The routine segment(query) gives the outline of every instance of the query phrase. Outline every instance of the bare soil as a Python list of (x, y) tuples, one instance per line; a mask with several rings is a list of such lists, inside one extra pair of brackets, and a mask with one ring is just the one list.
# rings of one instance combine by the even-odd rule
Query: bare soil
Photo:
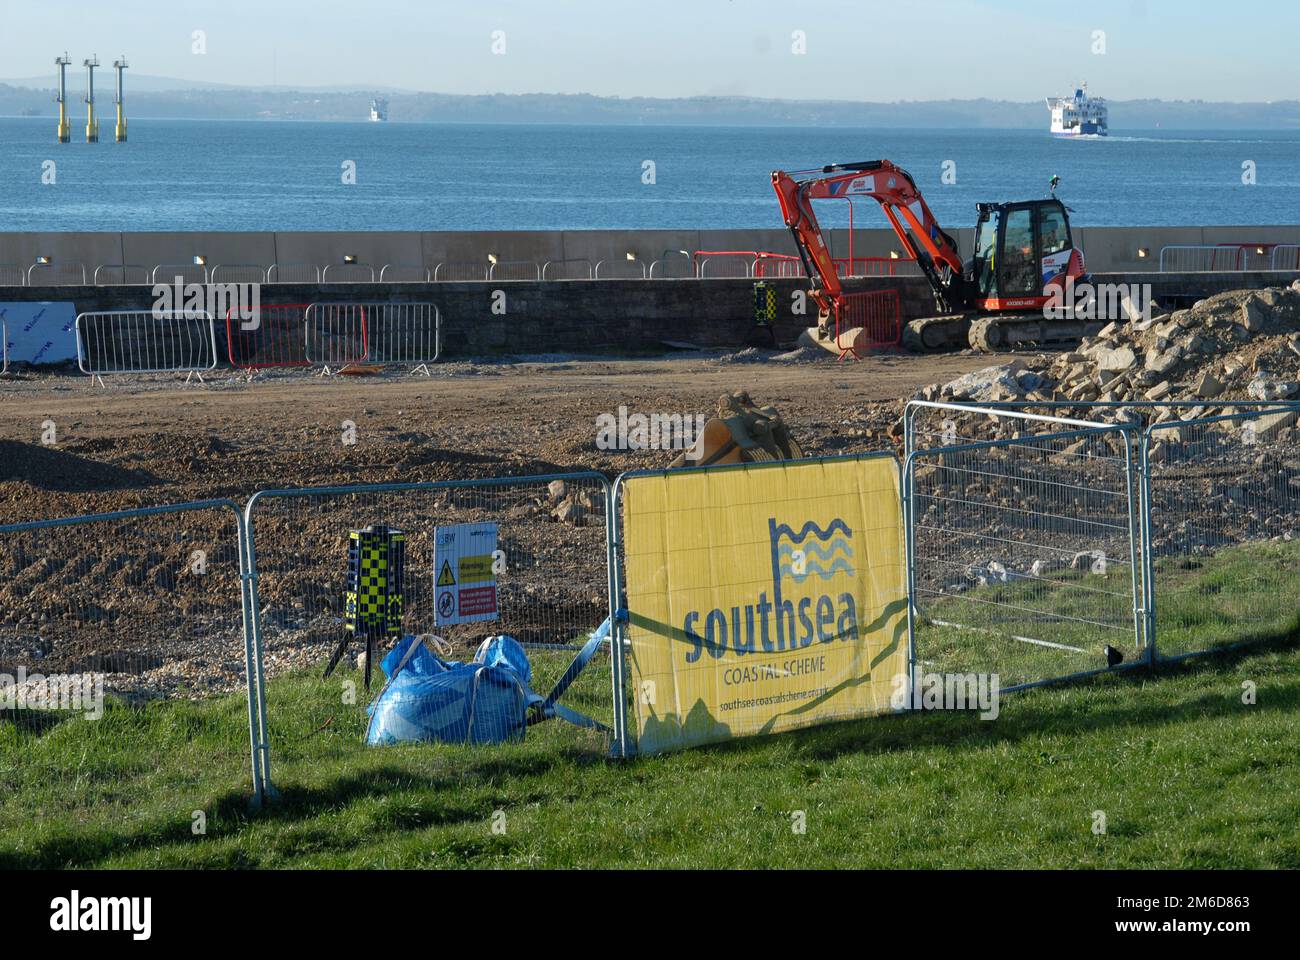
[[(673, 452), (598, 450), (596, 417), (619, 412), (711, 415), (719, 395), (743, 388), (761, 405), (775, 405), (809, 456), (887, 449), (903, 402), (922, 386), (989, 365), (988, 355), (883, 356), (839, 364), (833, 358), (780, 360), (748, 352), (642, 359), (576, 358), (436, 365), (429, 377), (391, 370), (375, 376), (319, 378), (306, 371), (278, 372), (249, 381), (220, 371), (202, 385), (165, 377), (110, 378), (105, 387), (73, 374), (22, 374), (0, 379), (0, 524), (216, 498), (244, 501), (258, 489), (517, 476), (595, 469), (610, 478), (625, 470), (665, 466)], [(108, 690), (136, 696), (199, 696), (242, 684), (243, 649), (233, 512), (217, 511), (0, 535), (0, 672), (103, 673)], [(603, 533), (596, 519), (598, 486), (582, 491), (592, 515), (556, 519), (557, 496), (539, 484), (500, 491), (269, 501), (257, 527), (260, 600), (268, 675), (322, 663), (341, 635), (342, 552), (349, 527), (382, 521), (408, 530), (406, 629), (423, 630), (432, 622), (433, 523), (497, 519), (512, 576), (501, 584), (502, 628), (532, 642), (569, 642), (603, 619)], [(450, 637), (463, 652), (487, 631), (453, 628)], [(192, 569), (195, 549), (204, 551), (205, 572)]]
[[(396, 371), (368, 377), (315, 377), (306, 372), (262, 376), (250, 383), (221, 371), (199, 386), (164, 377), (109, 379), (105, 388), (77, 375), (13, 376), (0, 380), (0, 523), (212, 497), (242, 498), (263, 487), (430, 480), (585, 469), (607, 473), (664, 465), (672, 454), (660, 451), (603, 451), (596, 448), (596, 417), (625, 405), (631, 413), (711, 413), (720, 394), (746, 389), (760, 405), (775, 404), (809, 455), (884, 447), (865, 442), (898, 416), (900, 402), (924, 385), (990, 365), (988, 355), (948, 354), (928, 356), (885, 355), (854, 362), (737, 362), (719, 356), (675, 359), (606, 359), (436, 365), (431, 378)], [(355, 444), (344, 444), (344, 421), (356, 424)], [(52, 422), (56, 444), (41, 446), (46, 421)]]

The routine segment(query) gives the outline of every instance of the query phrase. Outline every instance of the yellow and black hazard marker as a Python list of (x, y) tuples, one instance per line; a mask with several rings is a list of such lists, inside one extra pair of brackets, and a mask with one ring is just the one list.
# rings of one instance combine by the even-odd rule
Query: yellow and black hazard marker
[(347, 632), (332, 655), (323, 676), (330, 676), (352, 638), (364, 638), (366, 645), (365, 687), (369, 690), (376, 639), (401, 636), (404, 608), (404, 568), (406, 539), (403, 532), (383, 525), (373, 525), (363, 529), (349, 531), (348, 570), (345, 603), (344, 625)]
[(777, 311), (777, 296), (775, 288), (764, 282), (760, 281), (753, 284), (753, 304), (755, 325), (760, 327), (769, 326), (775, 322)]
[(775, 330), (774, 324), (777, 318), (777, 293), (774, 287), (763, 281), (753, 283), (752, 294), (755, 329), (750, 341), (752, 345), (776, 347)]

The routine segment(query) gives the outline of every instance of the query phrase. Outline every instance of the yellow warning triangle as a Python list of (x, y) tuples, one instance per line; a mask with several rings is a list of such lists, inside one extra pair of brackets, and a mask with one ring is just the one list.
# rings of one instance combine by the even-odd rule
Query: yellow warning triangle
[(454, 577), (448, 560), (444, 560), (442, 567), (437, 580), (437, 586), (454, 586), (456, 582)]

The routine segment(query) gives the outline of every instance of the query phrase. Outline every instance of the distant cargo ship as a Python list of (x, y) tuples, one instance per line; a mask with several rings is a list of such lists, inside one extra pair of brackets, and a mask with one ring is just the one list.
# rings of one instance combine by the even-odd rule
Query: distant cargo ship
[(1055, 137), (1066, 138), (1097, 136), (1106, 136), (1108, 132), (1108, 110), (1104, 98), (1088, 97), (1086, 81), (1074, 91), (1073, 96), (1065, 97), (1047, 98), (1046, 102), (1051, 114), (1051, 132)]
[(375, 98), (371, 100), (370, 111), (370, 120), (373, 122), (383, 122), (388, 120), (388, 100), (381, 98)]

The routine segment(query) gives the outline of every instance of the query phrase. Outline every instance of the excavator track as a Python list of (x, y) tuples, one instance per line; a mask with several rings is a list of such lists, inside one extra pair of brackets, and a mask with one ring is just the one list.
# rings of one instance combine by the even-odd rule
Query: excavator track
[(1006, 314), (982, 316), (967, 313), (921, 318), (909, 321), (904, 329), (903, 342), (905, 348), (917, 353), (931, 353), (970, 348), (987, 353), (1021, 349), (1066, 348), (1077, 346), (1083, 337), (1096, 335), (1104, 325), (1103, 321), (1065, 319), (1046, 320), (1037, 314)]
[(965, 348), (968, 342), (971, 319), (970, 314), (954, 314), (942, 316), (920, 318), (907, 322), (903, 334), (903, 343), (905, 348), (920, 353), (932, 353)]
[(980, 317), (970, 323), (968, 338), (969, 346), (982, 352), (992, 353), (1015, 349), (1038, 348), (1065, 348), (1077, 346), (1083, 337), (1095, 335), (1104, 326), (1104, 322), (1072, 319), (1047, 320), (1038, 315), (1009, 314)]

